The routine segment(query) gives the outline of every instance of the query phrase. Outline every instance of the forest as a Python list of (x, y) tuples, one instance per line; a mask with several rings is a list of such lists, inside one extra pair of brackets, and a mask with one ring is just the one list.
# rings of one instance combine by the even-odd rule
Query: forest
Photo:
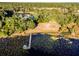
[(78, 3), (7, 3), (3, 4), (5, 3), (0, 3), (0, 36), (2, 37), (6, 36), (10, 36), (12, 34), (16, 32), (22, 32), (29, 29), (33, 29), (37, 27), (39, 23), (43, 23), (48, 22), (50, 21), (55, 22), (61, 25), (60, 30), (59, 28), (59, 33), (60, 31), (62, 35), (67, 35), (65, 34), (70, 35), (72, 34), (73, 36), (73, 32), (78, 38), (79, 32), (78, 28), (79, 30), (79, 9), (78, 5), (79, 5)]

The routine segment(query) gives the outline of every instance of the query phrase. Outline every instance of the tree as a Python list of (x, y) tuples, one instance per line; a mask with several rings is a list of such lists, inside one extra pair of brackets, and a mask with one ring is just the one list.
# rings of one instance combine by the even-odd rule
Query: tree
[(28, 29), (32, 29), (35, 28), (35, 24), (32, 19), (29, 19), (26, 24)]
[(10, 18), (12, 17), (7, 18), (6, 16), (5, 20), (5, 24), (3, 28), (4, 32), (8, 35), (10, 35), (15, 31), (14, 26), (15, 28), (14, 23), (14, 19)]
[(21, 32), (27, 29), (26, 25), (26, 21), (21, 18), (16, 17), (12, 17), (14, 18), (14, 28), (16, 32)]
[(2, 21), (0, 21), (0, 28), (2, 28)]
[(38, 16), (38, 20), (37, 18), (38, 23), (43, 22), (48, 22), (51, 18), (50, 12), (46, 11), (47, 10), (44, 10), (40, 11), (40, 12)]

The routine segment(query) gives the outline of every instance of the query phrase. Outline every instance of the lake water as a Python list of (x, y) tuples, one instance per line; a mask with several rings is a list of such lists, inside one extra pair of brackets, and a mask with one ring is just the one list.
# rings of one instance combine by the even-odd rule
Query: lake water
[(57, 39), (58, 40), (50, 39), (52, 38), (48, 35), (38, 34), (37, 35), (33, 35), (32, 38), (32, 48), (29, 50), (30, 54), (28, 55), (50, 55), (48, 56), (52, 55), (56, 56), (58, 55), (62, 56), (60, 55), (79, 55), (79, 39), (63, 39), (65, 38)]
[(0, 55), (22, 55), (31, 56), (29, 55), (34, 56), (38, 56), (36, 55), (41, 56), (47, 56), (45, 55), (50, 56), (65, 56), (63, 55), (70, 56), (68, 55), (73, 56), (71, 55), (79, 56), (79, 39), (65, 39), (63, 38), (55, 40), (51, 38), (52, 37), (46, 34), (34, 34), (36, 35), (32, 35), (32, 44), (31, 42), (32, 46), (31, 44), (31, 49), (27, 50), (25, 50), (22, 48), (24, 44), (28, 44), (25, 42), (27, 42), (29, 37), (23, 37), (19, 38), (19, 36), (17, 39), (13, 38), (15, 39), (10, 38), (0, 39)]

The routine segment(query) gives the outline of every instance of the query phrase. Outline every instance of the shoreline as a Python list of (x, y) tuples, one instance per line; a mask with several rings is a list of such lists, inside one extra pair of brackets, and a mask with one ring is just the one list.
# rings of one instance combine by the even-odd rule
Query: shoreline
[[(68, 39), (79, 39), (79, 37), (74, 36), (70, 35), (66, 35), (62, 36), (60, 34), (56, 35), (57, 34), (56, 32), (54, 36), (54, 34), (49, 34), (51, 33), (47, 34), (49, 33), (40, 33), (41, 34), (45, 34), (50, 36), (51, 37), (57, 38), (57, 39), (61, 38)], [(18, 35), (14, 35), (1, 37), (0, 38), (13, 38), (20, 37), (18, 38), (26, 36), (27, 37), (31, 34), (33, 35), (40, 34), (38, 33), (34, 33), (34, 34), (30, 33), (30, 34), (24, 34), (23, 36), (23, 33), (18, 33)], [(79, 35), (78, 34), (78, 36), (79, 36)], [(16, 39), (15, 38), (15, 40), (16, 40)]]

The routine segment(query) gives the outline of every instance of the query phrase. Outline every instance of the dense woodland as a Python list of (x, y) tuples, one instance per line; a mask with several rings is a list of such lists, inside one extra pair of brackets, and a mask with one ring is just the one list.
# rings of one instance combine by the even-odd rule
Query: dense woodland
[[(74, 33), (79, 34), (79, 32), (77, 31), (79, 28), (79, 4), (77, 3), (0, 3), (0, 36), (9, 36), (15, 32), (21, 32), (25, 30), (32, 29), (33, 29), (37, 26), (38, 26), (39, 23), (42, 23), (52, 21), (52, 22), (54, 21), (61, 25), (61, 28), (58, 30), (63, 34), (68, 34), (66, 33), (70, 34), (76, 32)], [(30, 15), (28, 18), (26, 14)], [(48, 9), (45, 9), (46, 8)]]

